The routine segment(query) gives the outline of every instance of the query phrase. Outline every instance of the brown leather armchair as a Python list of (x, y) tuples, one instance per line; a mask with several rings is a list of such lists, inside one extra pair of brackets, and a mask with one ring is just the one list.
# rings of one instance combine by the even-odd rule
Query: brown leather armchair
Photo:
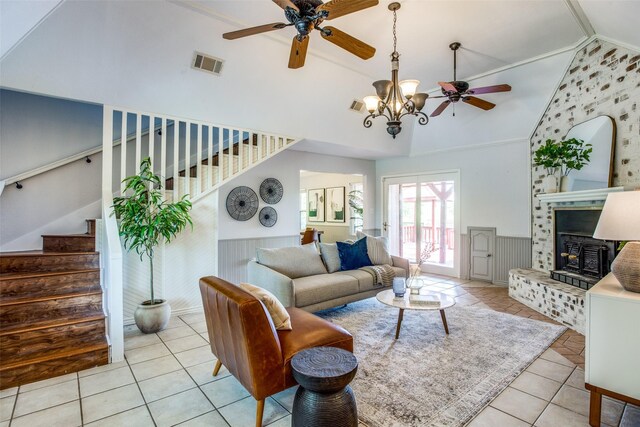
[(255, 297), (239, 287), (214, 276), (200, 278), (200, 285), (211, 348), (218, 360), (212, 375), (216, 375), (223, 364), (257, 401), (256, 426), (261, 427), (265, 398), (297, 384), (292, 374), (290, 363), (291, 359), (297, 352), (309, 348), (321, 346), (331, 346), (353, 351), (353, 338), (346, 330), (321, 318), (297, 308), (291, 307), (287, 309), (291, 317), (292, 331), (277, 331), (265, 306)]

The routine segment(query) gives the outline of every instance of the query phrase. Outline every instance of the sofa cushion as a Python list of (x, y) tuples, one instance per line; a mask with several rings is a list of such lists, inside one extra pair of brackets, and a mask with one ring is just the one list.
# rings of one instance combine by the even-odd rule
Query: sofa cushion
[(367, 251), (366, 239), (364, 238), (352, 244), (341, 242), (336, 242), (340, 259), (340, 270), (344, 271), (357, 269), (364, 266), (372, 265), (372, 263), (368, 256)]
[(277, 330), (291, 330), (292, 328), (289, 314), (280, 301), (270, 292), (265, 289), (246, 283), (241, 283), (239, 286), (244, 290), (248, 292), (260, 300), (267, 309)]
[(392, 266), (392, 267), (396, 274), (395, 275), (396, 277), (400, 277), (407, 278), (407, 273), (405, 269), (401, 267)]
[(275, 248), (257, 248), (257, 262), (266, 266), (292, 279), (309, 276), (327, 273), (314, 242), (309, 244), (295, 247)]
[(376, 237), (368, 235), (360, 231), (356, 231), (356, 235), (358, 239), (366, 238), (367, 249), (369, 258), (374, 265), (383, 265), (381, 264), (393, 265), (392, 259), (388, 249), (388, 241), (386, 237)]
[(328, 273), (333, 273), (340, 270), (340, 259), (338, 249), (336, 243), (320, 243), (320, 250), (323, 261), (327, 269)]
[(346, 271), (340, 271), (333, 274), (347, 275), (355, 278), (358, 280), (359, 288), (359, 292), (369, 291), (376, 288), (380, 288), (382, 290), (383, 288), (378, 286), (374, 286), (373, 276), (369, 273), (365, 271), (361, 270), (350, 270)]
[(359, 292), (358, 280), (354, 276), (331, 274), (322, 274), (311, 276), (297, 278), (293, 280), (293, 284), (295, 291), (296, 307), (302, 307), (337, 298), (354, 294)]

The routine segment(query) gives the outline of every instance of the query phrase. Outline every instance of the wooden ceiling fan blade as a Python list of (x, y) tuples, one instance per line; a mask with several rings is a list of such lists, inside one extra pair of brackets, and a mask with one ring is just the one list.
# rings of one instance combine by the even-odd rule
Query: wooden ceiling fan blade
[(438, 83), (445, 91), (450, 92), (457, 92), (457, 89), (451, 83), (447, 82), (438, 82)]
[(355, 12), (378, 5), (379, 1), (377, 0), (332, 0), (321, 5), (316, 8), (316, 12), (325, 10), (330, 14), (324, 19), (330, 20)]
[(480, 108), (484, 110), (489, 110), (495, 107), (495, 104), (489, 102), (472, 96), (468, 96), (463, 98), (463, 101), (476, 107)]
[(430, 116), (433, 117), (440, 115), (448, 106), (450, 103), (451, 105), (451, 101), (448, 100), (441, 103), (436, 110), (434, 110)]
[(511, 91), (511, 86), (507, 84), (503, 84), (499, 85), (491, 86), (469, 89), (466, 93), (473, 94), (482, 94), (502, 92), (506, 92)]
[(286, 9), (286, 7), (289, 7), (297, 11), (299, 11), (299, 9), (292, 1), (288, 0), (273, 0), (273, 2), (283, 9)]
[(305, 36), (302, 40), (298, 40), (298, 36), (294, 36), (292, 44), (288, 67), (292, 69), (295, 69), (303, 67), (305, 62), (308, 44), (309, 42), (309, 37)]
[(287, 26), (287, 24), (281, 23), (272, 23), (263, 25), (226, 33), (223, 34), (223, 38), (228, 40), (232, 40), (244, 37), (262, 33), (271, 31), (281, 29)]
[(374, 56), (376, 50), (375, 48), (348, 34), (331, 26), (328, 26), (323, 29), (329, 32), (328, 34), (321, 30), (322, 37), (332, 43), (363, 59), (369, 59)]

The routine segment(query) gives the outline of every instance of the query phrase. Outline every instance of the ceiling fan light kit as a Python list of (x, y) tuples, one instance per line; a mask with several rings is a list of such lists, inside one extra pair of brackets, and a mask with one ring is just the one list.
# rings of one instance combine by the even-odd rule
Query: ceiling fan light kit
[(394, 139), (402, 130), (402, 118), (406, 115), (413, 115), (417, 117), (419, 125), (426, 125), (429, 117), (422, 111), (429, 94), (416, 92), (420, 82), (412, 79), (398, 82), (399, 54), (396, 49), (397, 41), (396, 31), (397, 11), (402, 6), (397, 2), (393, 2), (387, 7), (394, 13), (393, 30), (393, 39), (394, 49), (391, 55), (392, 80), (379, 80), (373, 83), (376, 93), (363, 99), (369, 114), (364, 120), (363, 125), (367, 128), (372, 126), (372, 119), (382, 116), (387, 119), (387, 131)]
[(365, 60), (374, 56), (375, 48), (334, 27), (329, 26), (321, 27), (323, 21), (333, 19), (377, 5), (379, 0), (332, 0), (324, 3), (320, 0), (272, 0), (284, 10), (285, 17), (289, 23), (273, 23), (244, 29), (223, 34), (224, 39), (231, 40), (293, 26), (297, 32), (293, 39), (289, 59), (288, 67), (294, 69), (304, 66), (310, 34), (314, 29), (321, 33), (322, 38), (351, 53)]

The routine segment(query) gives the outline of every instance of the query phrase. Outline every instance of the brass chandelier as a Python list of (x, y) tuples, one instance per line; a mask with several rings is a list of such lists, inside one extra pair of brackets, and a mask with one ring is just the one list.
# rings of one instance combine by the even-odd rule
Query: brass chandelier
[(429, 95), (425, 93), (415, 93), (420, 82), (416, 80), (408, 80), (398, 81), (399, 59), (400, 54), (396, 50), (397, 39), (396, 32), (397, 10), (402, 6), (397, 2), (392, 2), (388, 7), (393, 13), (393, 41), (394, 49), (391, 55), (392, 80), (378, 80), (373, 83), (377, 95), (368, 96), (363, 99), (369, 114), (364, 120), (363, 125), (367, 128), (372, 126), (372, 119), (382, 116), (387, 119), (387, 131), (394, 139), (401, 131), (401, 118), (407, 115), (417, 116), (419, 125), (427, 125), (429, 118), (422, 110)]

